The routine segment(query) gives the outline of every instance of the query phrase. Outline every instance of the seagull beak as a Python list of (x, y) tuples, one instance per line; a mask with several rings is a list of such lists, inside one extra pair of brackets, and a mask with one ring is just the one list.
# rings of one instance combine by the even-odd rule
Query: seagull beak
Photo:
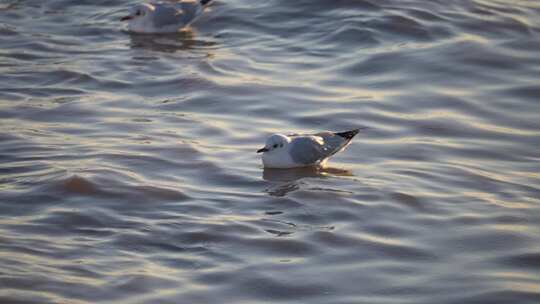
[(120, 21), (125, 21), (133, 19), (133, 17), (131, 16), (125, 16), (121, 18)]
[(258, 150), (257, 149), (257, 153), (261, 153), (269, 151), (265, 146), (264, 148), (262, 148)]

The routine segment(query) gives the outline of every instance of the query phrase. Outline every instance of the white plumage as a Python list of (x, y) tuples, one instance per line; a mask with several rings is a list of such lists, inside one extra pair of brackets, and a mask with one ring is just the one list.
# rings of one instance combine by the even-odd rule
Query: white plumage
[(174, 33), (186, 27), (196, 20), (202, 13), (211, 0), (183, 0), (181, 1), (153, 1), (137, 5), (130, 10), (130, 14), (121, 18), (121, 21), (128, 21), (128, 31), (138, 33)]

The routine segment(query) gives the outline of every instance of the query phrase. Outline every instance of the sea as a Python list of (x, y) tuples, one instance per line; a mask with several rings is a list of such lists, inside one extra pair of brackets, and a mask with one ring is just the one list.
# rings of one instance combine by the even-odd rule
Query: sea
[[(120, 20), (138, 0), (0, 0), (0, 303), (120, 304), (289, 303), (330, 304), (385, 304), (540, 303), (540, 0), (215, 0), (191, 27), (174, 34), (131, 34)], [(257, 151), (271, 133), (309, 133), (347, 130), (363, 128), (347, 149), (331, 158), (326, 168), (264, 169)]]

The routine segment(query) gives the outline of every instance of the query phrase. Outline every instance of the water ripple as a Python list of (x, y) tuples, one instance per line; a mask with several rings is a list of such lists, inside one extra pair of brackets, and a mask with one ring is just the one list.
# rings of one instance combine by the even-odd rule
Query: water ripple
[[(236, 303), (290, 302), (329, 303), (536, 303), (538, 298), (540, 165), (540, 125), (538, 121), (540, 6), (533, 1), (370, 1), (215, 1), (192, 29), (173, 35), (136, 35), (127, 33), (119, 20), (132, 1), (105, 2), (61, 0), (43, 1), (8, 0), (0, 4), (0, 118), (0, 227), (1, 303), (213, 303), (217, 301)], [(256, 151), (269, 133), (342, 130), (367, 126), (344, 152), (335, 156), (326, 169), (263, 170)]]

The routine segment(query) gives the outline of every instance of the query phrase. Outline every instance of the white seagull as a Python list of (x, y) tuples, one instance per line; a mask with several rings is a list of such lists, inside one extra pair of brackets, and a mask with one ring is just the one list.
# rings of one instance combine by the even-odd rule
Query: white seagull
[(137, 5), (130, 10), (130, 14), (121, 18), (120, 21), (128, 21), (128, 30), (137, 33), (174, 33), (194, 22), (202, 13), (206, 7), (212, 0), (188, 0), (174, 1), (170, 0), (168, 1), (153, 1)]
[(353, 137), (358, 133), (360, 129), (355, 129), (350, 131), (340, 132), (329, 132), (329, 131), (313, 134), (294, 134), (290, 135), (276, 134), (271, 135), (267, 140), (265, 146), (257, 151), (257, 153), (262, 153), (262, 160), (264, 168), (291, 168), (313, 166), (324, 166), (329, 157), (345, 149), (350, 143)]

